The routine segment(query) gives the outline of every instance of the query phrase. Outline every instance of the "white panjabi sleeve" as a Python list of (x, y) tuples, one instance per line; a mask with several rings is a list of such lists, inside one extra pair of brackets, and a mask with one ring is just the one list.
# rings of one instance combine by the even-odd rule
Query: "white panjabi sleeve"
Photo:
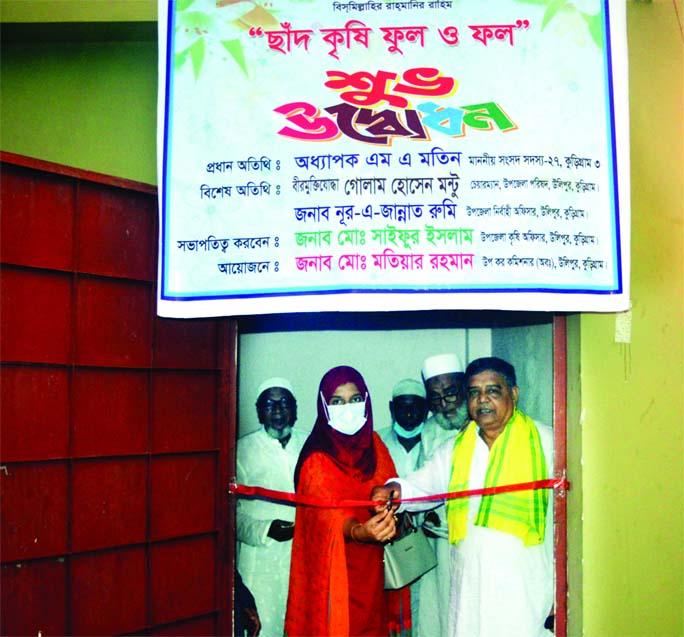
[[(392, 480), (401, 484), (402, 494), (402, 499), (420, 497), (447, 492), (451, 471), (451, 466), (453, 451), (453, 440), (448, 440), (440, 446), (422, 467), (407, 475), (405, 479), (397, 478)], [(402, 503), (398, 511), (423, 511), (435, 508), (444, 502), (443, 500), (431, 500), (415, 503)]]

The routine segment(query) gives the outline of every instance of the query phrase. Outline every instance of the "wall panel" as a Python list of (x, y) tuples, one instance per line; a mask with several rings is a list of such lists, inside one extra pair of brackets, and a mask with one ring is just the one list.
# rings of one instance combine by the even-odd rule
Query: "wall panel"
[(79, 187), (80, 222), (78, 228), (79, 256), (78, 271), (116, 277), (140, 279), (153, 282), (156, 276), (154, 234), (156, 207), (153, 199), (141, 200), (139, 194), (120, 189), (103, 189), (95, 184), (81, 183)]
[(144, 542), (146, 538), (146, 513), (147, 463), (145, 459), (117, 459), (106, 459), (78, 461), (73, 463), (72, 492), (73, 505), (72, 522), (72, 547), (74, 551), (84, 551), (108, 547)]
[(158, 372), (154, 373), (152, 381), (153, 394), (152, 409), (152, 450), (158, 453), (213, 448), (215, 444), (214, 439), (214, 423), (217, 406), (214, 374), (206, 374), (182, 372)]
[(147, 578), (145, 549), (137, 547), (100, 553), (93, 553), (75, 556), (72, 561), (71, 575), (73, 635), (111, 635), (134, 630), (145, 625), (145, 613)]
[(74, 456), (90, 456), (120, 454), (140, 454), (148, 451), (149, 379), (147, 371), (129, 370), (77, 369), (74, 374), (73, 382), (72, 405), (73, 414), (72, 419), (73, 451)]
[(3, 310), (0, 337), (2, 344), (2, 357), (4, 361), (16, 361), (42, 363), (65, 364), (69, 362), (71, 351), (71, 318), (72, 296), (71, 277), (67, 274), (43, 271), (36, 271), (4, 267), (0, 274), (0, 306)]
[(0, 186), (3, 192), (3, 205), (0, 217), (0, 250), (3, 262), (7, 263), (65, 270), (71, 269), (73, 261), (73, 233), (74, 193), (73, 186), (60, 177), (47, 175), (38, 182), (32, 171), (16, 166), (7, 166), (2, 170)]
[(67, 587), (66, 564), (63, 558), (2, 564), (2, 586), (0, 590), (0, 620), (2, 624), (2, 634), (6, 637), (37, 635), (39, 630), (44, 635), (67, 635)]
[(4, 471), (0, 473), (0, 484), (2, 488), (2, 498), (0, 502), (0, 511), (2, 535), (1, 552), (3, 562), (63, 554), (67, 551), (67, 493), (68, 467), (66, 462), (43, 462), (41, 463), (8, 463)]
[(215, 608), (216, 602), (215, 575), (215, 563), (216, 549), (214, 537), (202, 537), (183, 541), (156, 544), (152, 549), (151, 556), (152, 596), (152, 619), (155, 624), (168, 623), (184, 617), (209, 613)]
[(2, 597), (0, 634), (8, 635), (225, 634), (231, 626), (229, 584), (232, 546), (224, 485), (231, 468), (228, 441), (234, 438), (225, 403), (229, 376), (234, 390), (237, 375), (227, 367), (235, 358), (235, 327), (227, 320), (172, 321), (155, 317), (156, 196), (149, 188), (17, 157), (21, 166), (2, 163), (1, 337), (0, 368), (2, 435), (0, 450)]
[(165, 456), (153, 459), (151, 469), (151, 479), (150, 532), (152, 539), (157, 540), (214, 531), (216, 526), (215, 505), (217, 491), (215, 454), (193, 454), (186, 456)]
[(125, 367), (148, 367), (151, 360), (151, 314), (153, 310), (153, 302), (148, 286), (131, 282), (85, 278), (78, 280), (76, 298), (76, 364), (83, 365)]
[(155, 330), (156, 346), (154, 352), (154, 366), (158, 368), (171, 368), (212, 369), (216, 368), (218, 359), (218, 336), (217, 325), (215, 321), (195, 319), (188, 320), (174, 319), (163, 319), (156, 316)]
[(172, 637), (204, 637), (211, 635), (219, 634), (216, 624), (216, 618), (212, 616), (192, 620), (177, 622), (172, 624), (154, 629), (151, 634), (155, 636)]
[(0, 447), (4, 461), (32, 460), (39, 459), (64, 458), (68, 454), (69, 402), (69, 371), (63, 368), (15, 366), (5, 366), (0, 375), (0, 423), (12, 423), (12, 426), (0, 426)]

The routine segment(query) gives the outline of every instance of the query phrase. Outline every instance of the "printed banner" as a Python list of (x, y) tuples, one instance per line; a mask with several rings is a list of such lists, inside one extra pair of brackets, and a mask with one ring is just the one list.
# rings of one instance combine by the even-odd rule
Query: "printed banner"
[(629, 307), (629, 177), (625, 2), (589, 0), (566, 3), (555, 0), (430, 0), (382, 1), (277, 0), (260, 3), (229, 0), (160, 0), (159, 184), (160, 222), (158, 310), (162, 316), (185, 317), (312, 311), (451, 309), (496, 309), (562, 311), (621, 311)]

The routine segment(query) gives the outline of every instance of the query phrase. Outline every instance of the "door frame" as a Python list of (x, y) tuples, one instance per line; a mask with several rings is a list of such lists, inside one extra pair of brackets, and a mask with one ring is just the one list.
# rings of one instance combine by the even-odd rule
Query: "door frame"
[[(557, 313), (552, 316), (553, 413), (554, 449), (554, 479), (567, 478), (567, 322), (566, 314)], [(567, 559), (567, 487), (559, 487), (553, 491), (554, 513), (554, 546), (555, 580), (554, 631), (555, 637), (567, 637), (568, 578)], [(229, 321), (229, 339), (230, 347), (226, 349), (226, 354), (234, 364), (229, 367), (231, 371), (228, 385), (230, 409), (229, 425), (231, 434), (229, 440), (228, 463), (231, 470), (228, 483), (236, 483), (235, 463), (237, 424), (237, 361), (239, 346), (240, 318)], [(230, 495), (229, 525), (231, 537), (235, 538), (235, 496)], [(235, 541), (229, 545), (230, 556), (229, 585), (233, 591), (234, 581)]]

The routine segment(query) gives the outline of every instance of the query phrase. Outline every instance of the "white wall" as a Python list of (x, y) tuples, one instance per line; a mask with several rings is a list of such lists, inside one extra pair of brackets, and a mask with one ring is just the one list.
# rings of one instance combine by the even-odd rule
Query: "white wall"
[[(312, 428), (316, 415), (316, 396), (321, 378), (332, 367), (345, 364), (356, 368), (363, 376), (368, 386), (372, 401), (375, 429), (381, 429), (390, 424), (388, 405), (392, 388), (397, 381), (410, 377), (420, 380), (420, 371), (423, 359), (434, 354), (452, 352), (459, 354), (465, 362), (469, 352), (475, 351), (477, 356), (488, 355), (490, 350), (489, 330), (439, 329), (418, 330), (386, 330), (358, 331), (348, 330), (262, 333), (241, 335), (239, 343), (239, 406), (238, 410), (239, 436), (258, 428), (255, 406), (257, 388), (264, 379), (274, 376), (285, 376), (293, 384), (298, 404), (298, 420), (296, 426), (308, 431)], [(468, 331), (472, 332), (472, 344), (468, 343)]]
[(519, 326), (492, 330), (492, 355), (501, 357), (509, 362), (515, 367), (517, 380), (520, 390), (519, 408), (536, 420), (552, 426), (553, 412), (553, 378), (552, 325), (548, 323), (529, 326)]
[(420, 380), (420, 369), (425, 358), (438, 353), (454, 352), (460, 355), (464, 363), (482, 356), (499, 355), (515, 365), (521, 397), (520, 407), (535, 418), (552, 425), (553, 386), (552, 351), (552, 332), (550, 323), (476, 328), (449, 328), (370, 330), (337, 329), (333, 330), (298, 330), (247, 333), (240, 336), (239, 345), (238, 408), (239, 436), (244, 435), (258, 428), (255, 405), (257, 386), (268, 377), (283, 376), (291, 380), (298, 404), (298, 419), (296, 426), (309, 432), (316, 418), (316, 396), (321, 378), (332, 367), (344, 364), (354, 366), (365, 378), (372, 400), (375, 429), (382, 429), (390, 424), (388, 404), (394, 384), (401, 379), (410, 377)]

